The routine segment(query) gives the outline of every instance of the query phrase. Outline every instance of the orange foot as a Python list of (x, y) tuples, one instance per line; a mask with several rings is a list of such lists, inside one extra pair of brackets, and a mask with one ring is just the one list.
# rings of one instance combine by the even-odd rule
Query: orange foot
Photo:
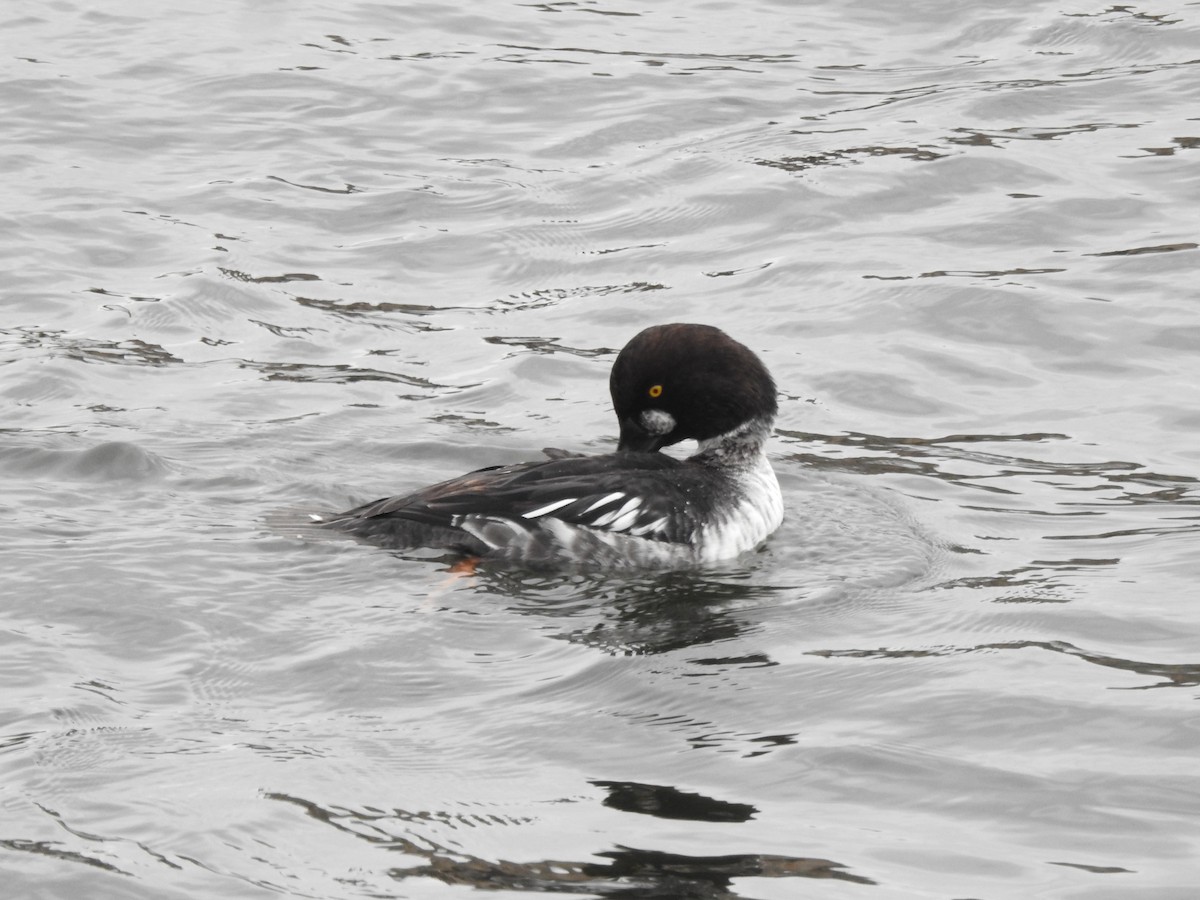
[(452, 575), (459, 576), (472, 576), (476, 574), (476, 568), (482, 560), (478, 557), (467, 557), (453, 564), (448, 570)]

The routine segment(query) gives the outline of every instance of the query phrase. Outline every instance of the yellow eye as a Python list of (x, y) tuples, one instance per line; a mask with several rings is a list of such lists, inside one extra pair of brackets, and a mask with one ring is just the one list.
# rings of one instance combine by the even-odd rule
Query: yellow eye
[(649, 388), (648, 393), (651, 398), (657, 398), (661, 396), (663, 392), (663, 388), (661, 384), (655, 384)]

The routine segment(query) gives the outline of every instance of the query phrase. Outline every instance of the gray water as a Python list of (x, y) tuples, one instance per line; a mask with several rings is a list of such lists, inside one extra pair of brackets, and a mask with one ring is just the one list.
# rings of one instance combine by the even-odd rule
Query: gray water
[[(441, 898), (550, 895), (676, 900), (819, 898), (1194, 898), (1200, 883), (1200, 311), (1196, 289), (1200, 218), (1200, 6), (1027, 3), (483, 1), (468, 5), (281, 2), (17, 2), (2, 12), (3, 291), (0, 302), (0, 869), (11, 898)], [(773, 455), (789, 517), (760, 553), (685, 575), (453, 574), (444, 562), (348, 543), (306, 543), (273, 533), (263, 519), (282, 506), (342, 507), (553, 447), (600, 453), (614, 445), (605, 379), (615, 353), (640, 327), (669, 320), (715, 323), (762, 354), (782, 389)]]

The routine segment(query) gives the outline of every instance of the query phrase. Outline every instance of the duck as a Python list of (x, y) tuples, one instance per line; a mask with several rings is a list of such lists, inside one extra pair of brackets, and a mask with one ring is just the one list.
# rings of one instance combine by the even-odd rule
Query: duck
[[(673, 323), (645, 327), (622, 348), (611, 369), (609, 387), (620, 434), (616, 451), (592, 456), (548, 449), (541, 460), (486, 467), (403, 495), (381, 498), (337, 514), (311, 514), (312, 523), (391, 550), (434, 549), (465, 559), (535, 567), (674, 568), (709, 564), (733, 558), (759, 547), (782, 523), (785, 504), (765, 449), (778, 411), (775, 382), (757, 354), (719, 329), (707, 324)], [(688, 439), (697, 442), (694, 454), (681, 458), (661, 451)]]

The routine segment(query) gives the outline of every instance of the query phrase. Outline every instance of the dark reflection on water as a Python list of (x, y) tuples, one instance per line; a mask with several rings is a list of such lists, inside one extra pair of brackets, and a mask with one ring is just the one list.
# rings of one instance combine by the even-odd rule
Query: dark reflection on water
[(870, 649), (810, 650), (809, 655), (832, 658), (905, 659), (928, 657), (940, 657), (996, 651), (1008, 651), (1041, 650), (1073, 657), (1095, 665), (1162, 679), (1153, 684), (1113, 686), (1114, 689), (1135, 690), (1174, 687), (1194, 687), (1200, 684), (1200, 663), (1169, 664), (1125, 659), (1110, 655), (1087, 651), (1064, 641), (1038, 641), (1026, 640), (980, 644), (967, 647), (948, 646), (931, 649)]
[(867, 146), (865, 147), (852, 147), (805, 156), (788, 156), (775, 159), (755, 160), (756, 164), (794, 173), (798, 173), (816, 167), (826, 166), (855, 161), (856, 157), (867, 157), (898, 156), (907, 160), (924, 161), (942, 158), (945, 154), (936, 152), (926, 147), (902, 146), (897, 147)]
[(359, 300), (338, 300), (294, 295), (291, 299), (299, 305), (351, 319), (366, 318), (374, 315), (387, 316), (399, 314), (410, 318), (403, 320), (404, 327), (419, 331), (432, 331), (451, 330), (413, 319), (428, 318), (440, 313), (470, 311), (466, 307), (438, 306), (388, 301), (371, 302)]
[[(1073, 494), (1057, 500), (1050, 509), (1026, 510), (1027, 514), (1047, 516), (1098, 516), (1114, 506), (1176, 505), (1200, 505), (1200, 478), (1189, 474), (1156, 472), (1139, 463), (1117, 460), (1094, 462), (1062, 461), (972, 449), (970, 444), (1021, 443), (1039, 444), (1069, 440), (1066, 435), (1050, 433), (1010, 434), (957, 434), (933, 438), (895, 437), (855, 433), (836, 435), (786, 431), (783, 436), (822, 447), (821, 452), (792, 454), (791, 458), (814, 470), (877, 475), (893, 473), (917, 474), (976, 489), (1019, 497), (1028, 492), (1028, 479), (1041, 479), (1038, 483)], [(1100, 537), (1143, 533), (1152, 534), (1192, 529), (1194, 525), (1166, 526), (1159, 524), (1149, 528), (1081, 536)], [(1080, 498), (1080, 493), (1101, 494), (1107, 490), (1116, 493), (1095, 498)], [(976, 472), (956, 470), (963, 463), (979, 468)], [(1082, 535), (1052, 535), (1056, 539), (1074, 539)], [(1004, 513), (1003, 508), (969, 507)], [(864, 455), (847, 455), (860, 450)]]
[(127, 876), (131, 874), (114, 865), (83, 853), (66, 849), (51, 841), (38, 841), (23, 839), (0, 839), (0, 848), (48, 857), (60, 861), (76, 863)]
[(734, 639), (759, 627), (751, 610), (758, 604), (771, 602), (789, 589), (753, 582), (746, 572), (721, 578), (715, 574), (695, 571), (653, 572), (626, 578), (589, 575), (537, 575), (502, 569), (480, 570), (479, 592), (497, 596), (510, 610), (551, 620), (562, 619), (585, 624), (565, 628), (554, 636), (616, 655), (652, 655)]
[(865, 885), (876, 884), (871, 879), (844, 871), (844, 865), (824, 859), (758, 854), (741, 854), (725, 856), (693, 856), (629, 848), (597, 852), (593, 855), (611, 860), (608, 864), (555, 860), (521, 863), (431, 855), (429, 865), (390, 871), (394, 878), (431, 877), (448, 884), (469, 885), (478, 888), (574, 894), (582, 893), (642, 900), (741, 900), (749, 896), (733, 889), (733, 879), (752, 877), (829, 879)]
[(424, 859), (425, 865), (390, 869), (390, 875), (399, 881), (429, 877), (446, 884), (467, 886), (485, 890), (517, 890), (542, 893), (589, 894), (644, 900), (744, 900), (749, 896), (733, 889), (732, 882), (743, 877), (828, 879), (864, 885), (876, 884), (872, 879), (846, 871), (846, 866), (828, 859), (762, 854), (735, 854), (716, 856), (696, 856), (625, 847), (596, 851), (593, 855), (610, 861), (606, 863), (574, 860), (545, 859), (528, 862), (484, 859), (415, 834), (413, 828), (440, 818), (436, 813), (395, 810), (387, 812), (327, 808), (297, 796), (269, 792), (265, 798), (295, 805), (311, 818), (380, 847)]
[(642, 784), (634, 782), (591, 781), (592, 785), (605, 789), (609, 793), (603, 802), (605, 806), (624, 811), (644, 814), (666, 819), (678, 819), (711, 822), (744, 822), (754, 817), (759, 811), (752, 805), (719, 800), (700, 794), (682, 791), (672, 786)]
[[(1077, 475), (1117, 469), (1137, 469), (1137, 464), (1119, 463), (1064, 465), (1026, 457), (1017, 457), (960, 448), (959, 444), (1020, 442), (1035, 443), (1068, 439), (1066, 435), (1041, 433), (1016, 435), (962, 434), (931, 438), (904, 437), (851, 433), (837, 435), (784, 431), (781, 435), (827, 448), (852, 448), (879, 455), (859, 457), (831, 457), (826, 454), (797, 453), (792, 458), (816, 469), (875, 474), (890, 472), (916, 472), (958, 483), (973, 477), (959, 473), (941, 471), (942, 461), (957, 460), (983, 464), (989, 467), (986, 478), (996, 477), (996, 466), (1001, 466)], [(1009, 468), (1001, 474), (1013, 474), (1013, 469)]]
[(1076, 559), (1057, 561), (1037, 561), (1032, 565), (1016, 567), (983, 576), (964, 577), (940, 583), (937, 587), (940, 591), (961, 588), (976, 590), (991, 588), (1002, 589), (1003, 593), (993, 596), (993, 602), (1018, 604), (1023, 603), (1067, 603), (1072, 598), (1062, 593), (1063, 586), (1068, 583), (1072, 573), (1083, 572), (1099, 568), (1119, 566), (1120, 558), (1106, 559)]
[(521, 347), (534, 353), (546, 354), (559, 353), (566, 353), (586, 358), (602, 357), (615, 355), (619, 348), (602, 347), (598, 348), (582, 348), (563, 345), (558, 339), (535, 336), (493, 336), (483, 339), (488, 343), (501, 346)]
[[(43, 348), (50, 354), (85, 363), (159, 367), (184, 363), (183, 359), (173, 354), (160, 345), (137, 338), (121, 340), (101, 340), (86, 338), (60, 331), (23, 328), (15, 331), (23, 345), (29, 348)], [(137, 300), (143, 300), (148, 298), (130, 298)]]
[(299, 382), (343, 383), (348, 384), (364, 381), (390, 382), (425, 388), (440, 388), (448, 386), (431, 384), (428, 380), (399, 373), (341, 365), (325, 366), (294, 363), (265, 363), (243, 360), (238, 363), (244, 368), (263, 372), (265, 380), (283, 380)]

